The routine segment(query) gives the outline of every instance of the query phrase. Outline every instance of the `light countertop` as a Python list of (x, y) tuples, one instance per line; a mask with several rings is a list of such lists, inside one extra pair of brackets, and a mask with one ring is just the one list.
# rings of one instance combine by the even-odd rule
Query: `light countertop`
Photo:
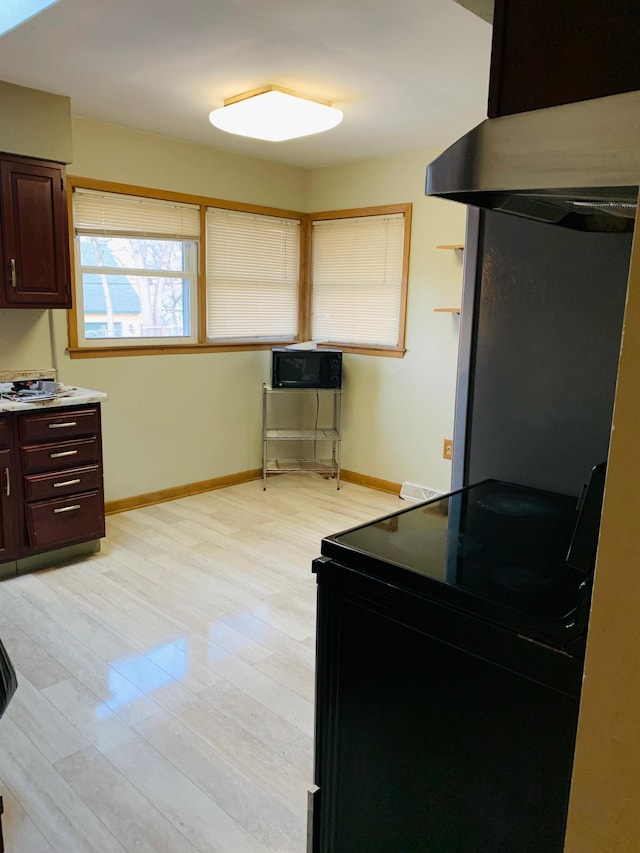
[[(71, 386), (61, 385), (56, 397), (49, 400), (27, 402), (22, 400), (18, 401), (0, 397), (0, 412), (25, 411), (32, 411), (43, 409), (72, 406), (93, 403), (101, 403), (107, 400), (107, 393), (99, 391)], [(0, 383), (0, 394), (9, 392), (11, 388), (11, 383)]]

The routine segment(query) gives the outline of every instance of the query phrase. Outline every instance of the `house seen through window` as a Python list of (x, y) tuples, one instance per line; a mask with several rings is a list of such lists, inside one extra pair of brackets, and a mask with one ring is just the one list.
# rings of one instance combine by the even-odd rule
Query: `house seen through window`
[(199, 207), (130, 196), (77, 190), (74, 194), (74, 222), (76, 237), (77, 282), (76, 297), (81, 309), (82, 322), (78, 336), (91, 344), (123, 339), (148, 343), (150, 339), (178, 338), (184, 341), (195, 341), (194, 303), (196, 291), (199, 232)]

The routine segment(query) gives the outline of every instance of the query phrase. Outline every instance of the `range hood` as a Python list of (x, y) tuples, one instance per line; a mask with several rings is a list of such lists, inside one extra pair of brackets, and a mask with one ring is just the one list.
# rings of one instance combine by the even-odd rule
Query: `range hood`
[(633, 230), (640, 177), (640, 92), (631, 92), (485, 120), (442, 153), (427, 169), (426, 195), (451, 199), (471, 205), (584, 231), (629, 232)]

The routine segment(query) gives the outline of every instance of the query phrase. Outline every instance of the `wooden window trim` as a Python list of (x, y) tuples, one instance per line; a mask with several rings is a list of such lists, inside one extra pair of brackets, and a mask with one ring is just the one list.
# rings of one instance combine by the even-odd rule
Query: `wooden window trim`
[[(278, 217), (296, 219), (300, 222), (301, 245), (300, 258), (299, 340), (308, 340), (310, 336), (312, 283), (311, 278), (311, 229), (313, 220), (344, 218), (395, 213), (403, 213), (405, 218), (405, 232), (400, 317), (399, 339), (397, 347), (380, 347), (344, 344), (332, 344), (347, 353), (385, 357), (402, 358), (405, 352), (406, 316), (412, 207), (411, 203), (308, 213), (292, 210), (147, 187), (78, 176), (67, 176), (68, 209), (72, 211), (74, 187), (78, 188), (200, 205), (200, 244), (197, 291), (198, 309), (198, 341), (185, 344), (162, 344), (127, 346), (119, 345), (95, 347), (79, 346), (77, 330), (78, 318), (74, 299), (73, 306), (68, 312), (68, 329), (69, 345), (66, 351), (72, 359), (98, 358), (268, 350), (276, 346), (285, 346), (296, 341), (252, 341), (212, 343), (206, 340), (206, 254), (204, 247), (206, 208), (211, 207)], [(69, 239), (71, 256), (72, 288), (75, 296), (77, 284), (76, 278), (75, 241), (73, 217), (72, 212), (69, 218)], [(331, 342), (319, 346), (332, 347)]]
[(398, 204), (316, 212), (308, 215), (309, 238), (307, 247), (308, 255), (308, 286), (306, 319), (307, 324), (304, 328), (307, 338), (311, 338), (311, 296), (312, 292), (311, 271), (311, 229), (314, 221), (388, 215), (400, 213), (404, 215), (404, 236), (400, 302), (399, 313), (400, 317), (397, 347), (379, 347), (354, 344), (336, 343), (332, 344), (328, 342), (323, 346), (340, 348), (343, 352), (361, 354), (401, 358), (405, 355), (407, 302), (410, 250), (412, 227), (412, 203)]

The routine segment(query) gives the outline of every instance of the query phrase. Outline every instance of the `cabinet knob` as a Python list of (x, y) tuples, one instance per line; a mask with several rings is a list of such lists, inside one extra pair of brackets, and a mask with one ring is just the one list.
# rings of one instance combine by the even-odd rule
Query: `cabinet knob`
[(54, 514), (63, 513), (76, 510), (81, 509), (81, 505), (72, 505), (59, 508), (54, 508)]
[(5, 492), (7, 497), (9, 497), (11, 493), (10, 474), (9, 468), (4, 468), (5, 478)]
[(11, 284), (14, 289), (17, 285), (16, 276), (16, 262), (14, 258), (10, 258), (11, 278)]

